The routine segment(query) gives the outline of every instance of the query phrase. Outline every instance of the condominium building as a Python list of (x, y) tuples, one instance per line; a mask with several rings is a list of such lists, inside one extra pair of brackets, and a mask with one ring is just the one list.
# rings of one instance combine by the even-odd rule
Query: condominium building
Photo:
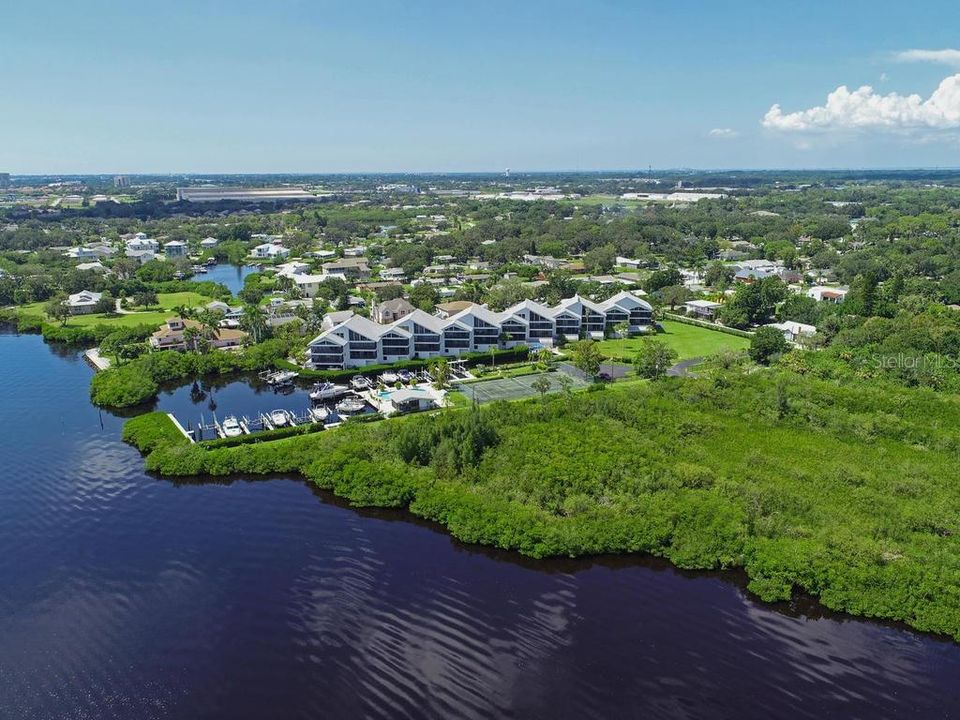
[(550, 345), (560, 337), (570, 340), (586, 337), (600, 339), (625, 324), (631, 332), (647, 331), (652, 323), (652, 307), (645, 301), (628, 292), (622, 292), (598, 304), (578, 296), (566, 299), (551, 308), (528, 299), (501, 312), (494, 312), (483, 306), (472, 304), (459, 312), (444, 318), (416, 309), (392, 323), (382, 324), (348, 312), (332, 314), (325, 319), (323, 332), (309, 344), (310, 366), (323, 369), (348, 368), (392, 362), (403, 359), (421, 359), (462, 354), (518, 345)]

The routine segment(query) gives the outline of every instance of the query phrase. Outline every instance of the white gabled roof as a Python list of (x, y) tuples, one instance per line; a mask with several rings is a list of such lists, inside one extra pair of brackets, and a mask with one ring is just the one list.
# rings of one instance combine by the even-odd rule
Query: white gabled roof
[[(552, 317), (552, 309), (535, 301), (527, 299), (506, 309), (503, 314), (504, 320), (508, 316), (512, 316), (521, 311), (525, 310), (529, 312), (533, 312), (543, 317), (548, 319)], [(524, 318), (516, 318), (522, 320)]]
[[(394, 329), (390, 326), (382, 325), (360, 315), (354, 315), (330, 331), (332, 332), (339, 329), (344, 329), (351, 330), (372, 340), (376, 340)], [(401, 328), (396, 328), (400, 333), (409, 336), (407, 332)]]
[(462, 324), (465, 324), (472, 328), (474, 324), (465, 322), (467, 318), (475, 317), (491, 325), (500, 325), (500, 314), (496, 313), (481, 305), (473, 305), (448, 318), (447, 324), (458, 321)]
[(416, 308), (405, 316), (392, 323), (391, 327), (401, 327), (406, 329), (407, 325), (411, 327), (414, 322), (436, 334), (441, 334), (447, 322), (418, 308)]
[(330, 342), (344, 347), (347, 343), (347, 340), (329, 331), (325, 331), (308, 343), (308, 347), (322, 342)]
[(616, 306), (622, 309), (628, 310), (640, 307), (648, 310), (652, 310), (652, 306), (646, 301), (639, 298), (629, 291), (621, 291), (600, 304), (599, 306), (605, 310)]

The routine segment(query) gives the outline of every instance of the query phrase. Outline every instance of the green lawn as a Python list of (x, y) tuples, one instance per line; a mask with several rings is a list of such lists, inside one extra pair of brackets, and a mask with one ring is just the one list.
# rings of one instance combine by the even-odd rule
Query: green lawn
[[(69, 327), (78, 327), (98, 325), (110, 325), (120, 327), (130, 327), (148, 324), (158, 326), (171, 317), (173, 308), (182, 305), (189, 307), (199, 307), (211, 302), (210, 298), (191, 291), (183, 292), (158, 294), (159, 308), (116, 315), (93, 314), (81, 315), (69, 318), (66, 324)], [(60, 323), (47, 317), (44, 308), (46, 303), (40, 302), (19, 307), (21, 313), (28, 316), (41, 318), (52, 324)]]
[(162, 308), (166, 310), (170, 310), (179, 305), (183, 305), (189, 307), (199, 307), (211, 302), (211, 298), (202, 295), (192, 291), (184, 291), (186, 292), (166, 293), (160, 293), (158, 296), (159, 303)]
[[(677, 352), (679, 360), (705, 356), (728, 350), (737, 350), (746, 349), (749, 345), (749, 339), (710, 329), (668, 320), (661, 322), (665, 332), (656, 335), (657, 339), (661, 340)], [(643, 341), (644, 337), (638, 336), (624, 340), (613, 339), (601, 341), (599, 345), (600, 352), (608, 357), (632, 359)]]

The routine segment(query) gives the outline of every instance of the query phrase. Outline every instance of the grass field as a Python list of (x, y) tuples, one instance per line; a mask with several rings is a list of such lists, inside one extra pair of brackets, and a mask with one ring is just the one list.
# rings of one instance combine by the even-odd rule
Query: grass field
[(611, 206), (618, 205), (625, 208), (634, 209), (648, 203), (646, 201), (630, 200), (625, 200), (615, 195), (596, 194), (570, 200), (563, 201), (582, 206), (591, 206), (598, 205)]
[[(728, 350), (737, 350), (746, 349), (749, 345), (749, 339), (710, 329), (668, 320), (661, 322), (665, 332), (655, 336), (677, 352), (679, 360), (705, 356)], [(606, 357), (632, 359), (643, 341), (643, 337), (634, 337), (623, 340), (614, 339), (601, 341), (598, 348)]]
[[(173, 308), (182, 305), (189, 307), (199, 307), (211, 301), (211, 299), (195, 292), (162, 293), (158, 295), (159, 307), (161, 308), (115, 315), (94, 314), (80, 315), (69, 318), (66, 327), (80, 327), (98, 325), (110, 325), (120, 327), (130, 327), (147, 324), (159, 325), (169, 319)], [(41, 318), (52, 324), (60, 323), (47, 317), (44, 308), (45, 303), (41, 302), (19, 307), (20, 312), (27, 316)]]

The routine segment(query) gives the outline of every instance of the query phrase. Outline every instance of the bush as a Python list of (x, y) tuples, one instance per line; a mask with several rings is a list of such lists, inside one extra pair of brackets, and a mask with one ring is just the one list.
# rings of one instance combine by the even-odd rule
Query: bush
[(751, 340), (750, 346), (748, 351), (751, 359), (760, 364), (768, 364), (788, 350), (788, 345), (782, 332), (776, 328), (765, 326), (758, 329)]

